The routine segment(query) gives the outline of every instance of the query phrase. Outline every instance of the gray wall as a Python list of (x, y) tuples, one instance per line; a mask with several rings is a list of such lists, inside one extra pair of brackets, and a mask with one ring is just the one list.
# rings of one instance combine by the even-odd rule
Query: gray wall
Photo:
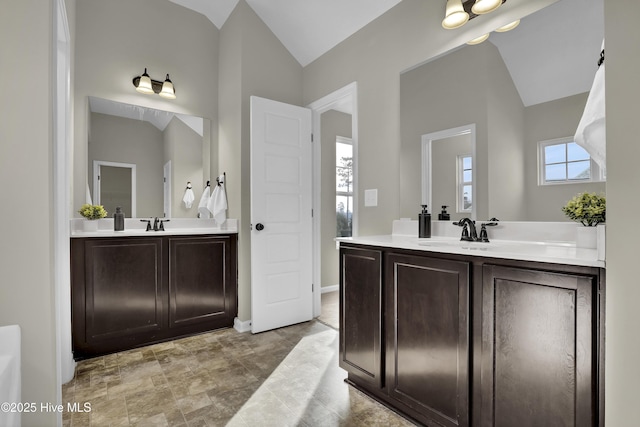
[(335, 241), (337, 224), (336, 215), (336, 171), (335, 167), (336, 157), (336, 137), (341, 136), (347, 138), (352, 138), (352, 122), (351, 115), (333, 110), (322, 113), (321, 120), (321, 228), (321, 287), (339, 284), (339, 257)]
[[(73, 201), (74, 207), (84, 203), (87, 178), (87, 138), (89, 117), (87, 96), (93, 96), (126, 103), (213, 119), (218, 116), (218, 58), (219, 32), (209, 20), (202, 15), (168, 1), (144, 0), (111, 0), (107, 2), (99, 0), (84, 0), (77, 3), (77, 30), (75, 86)], [(132, 84), (133, 77), (140, 75), (146, 66), (152, 79), (162, 80), (168, 72), (175, 86), (177, 99), (166, 100), (156, 95), (145, 95), (137, 93)], [(212, 119), (212, 146), (217, 146), (217, 122)], [(212, 156), (212, 161), (217, 162), (217, 157)]]
[(640, 155), (640, 146), (637, 142), (638, 124), (637, 103), (640, 98), (640, 87), (635, 83), (640, 65), (640, 56), (636, 54), (640, 41), (640, 28), (636, 20), (640, 13), (640, 2), (605, 0), (607, 154), (607, 283), (606, 306), (606, 422), (608, 426), (630, 427), (636, 425), (640, 415), (637, 387), (640, 382), (640, 335), (636, 332), (640, 321), (639, 299), (637, 243), (640, 239), (640, 230), (632, 225), (636, 223), (640, 205), (640, 197), (629, 197), (640, 184), (640, 170), (637, 166), (637, 160)]
[(221, 29), (220, 44), (219, 155), (220, 168), (224, 167), (227, 172), (227, 192), (229, 205), (228, 216), (240, 220), (238, 274), (238, 317), (242, 322), (251, 319), (251, 296), (250, 267), (251, 263), (250, 218), (251, 209), (250, 202), (250, 96), (257, 96), (296, 105), (302, 105), (302, 68), (244, 0), (241, 0)]
[(600, 193), (605, 193), (606, 184), (602, 182), (598, 183), (589, 183), (539, 186), (538, 179), (537, 146), (540, 141), (573, 136), (577, 127), (586, 103), (588, 93), (585, 93), (553, 101), (531, 106), (525, 108), (525, 159), (527, 220), (546, 221), (563, 221), (567, 220), (561, 209), (575, 194), (586, 191)]
[[(4, 65), (0, 82), (0, 89), (4, 96), (0, 109), (0, 195), (5, 202), (0, 205), (0, 233), (2, 237), (0, 264), (0, 325), (19, 324), (22, 334), (22, 402), (56, 402), (59, 391), (56, 385), (57, 380), (56, 325), (53, 268), (52, 180), (53, 172), (52, 143), (52, 45), (52, 2), (32, 0), (8, 0), (3, 2), (0, 18), (0, 54)], [(22, 414), (22, 426), (51, 426), (56, 424), (56, 413), (39, 412)]]
[[(197, 209), (206, 181), (203, 177), (203, 138), (175, 115), (163, 132), (164, 145), (166, 149), (162, 165), (171, 159), (171, 180), (172, 184), (171, 191), (171, 216), (181, 218), (197, 218)], [(187, 182), (191, 182), (195, 198), (191, 208), (186, 208), (183, 199)], [(155, 215), (160, 217), (161, 210)]]
[[(137, 217), (147, 217), (162, 216), (163, 206), (162, 170), (163, 166), (163, 132), (148, 122), (97, 113), (91, 113), (91, 132), (88, 143), (88, 181), (94, 203), (96, 199), (93, 194), (93, 160), (126, 163), (136, 164)], [(109, 211), (109, 218), (115, 212)], [(125, 212), (129, 218), (132, 212)]]

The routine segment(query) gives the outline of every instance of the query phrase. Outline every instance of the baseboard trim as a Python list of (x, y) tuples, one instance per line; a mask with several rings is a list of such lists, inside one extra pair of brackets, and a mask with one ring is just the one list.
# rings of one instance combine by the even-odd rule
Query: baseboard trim
[(327, 286), (321, 287), (321, 292), (322, 294), (331, 292), (338, 291), (339, 289), (339, 285), (329, 285), (331, 286)]
[(236, 317), (234, 320), (234, 329), (241, 333), (247, 332), (251, 331), (251, 320), (243, 321)]

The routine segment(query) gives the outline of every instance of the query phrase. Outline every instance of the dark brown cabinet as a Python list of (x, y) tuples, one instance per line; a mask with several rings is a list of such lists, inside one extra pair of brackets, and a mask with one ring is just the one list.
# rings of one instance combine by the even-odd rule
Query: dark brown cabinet
[(596, 367), (594, 329), (596, 325), (593, 308), (597, 305), (594, 299), (595, 277), (587, 275), (544, 272), (528, 269), (486, 265), (483, 269), (482, 300), (482, 340), (485, 345), (482, 352), (482, 395), (494, 397), (485, 401), (482, 410), (482, 425), (500, 427), (520, 426), (524, 427), (545, 426), (596, 426), (596, 396), (594, 387)]
[(464, 262), (389, 253), (385, 261), (386, 271), (386, 367), (388, 396), (415, 410), (415, 417), (425, 422), (433, 420), (444, 426), (468, 426), (469, 367), (469, 332), (468, 325), (469, 301), (468, 295), (470, 263)]
[(342, 282), (340, 302), (340, 360), (339, 365), (363, 382), (377, 388), (382, 387), (382, 342), (381, 338), (382, 326), (382, 276), (382, 253), (378, 251), (355, 248), (348, 248), (341, 252), (340, 261), (342, 276)]
[(422, 425), (499, 427), (528, 426), (603, 426), (604, 269), (415, 251), (341, 243), (341, 313), (340, 352), (341, 366), (348, 371), (348, 382)]
[(72, 337), (74, 358), (80, 359), (123, 350), (191, 334), (231, 326), (237, 314), (236, 234), (230, 235), (90, 238), (79, 238), (71, 240), (72, 306)]

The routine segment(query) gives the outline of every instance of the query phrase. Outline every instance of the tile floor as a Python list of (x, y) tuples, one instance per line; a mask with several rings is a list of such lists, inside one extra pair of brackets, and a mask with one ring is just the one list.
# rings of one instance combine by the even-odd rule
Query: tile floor
[(90, 402), (92, 411), (83, 413), (65, 413), (62, 420), (65, 426), (246, 426), (409, 426), (413, 424), (344, 383), (346, 373), (338, 367), (338, 332), (316, 320), (260, 334), (239, 333), (232, 328), (78, 362), (75, 380), (63, 386), (63, 404)]

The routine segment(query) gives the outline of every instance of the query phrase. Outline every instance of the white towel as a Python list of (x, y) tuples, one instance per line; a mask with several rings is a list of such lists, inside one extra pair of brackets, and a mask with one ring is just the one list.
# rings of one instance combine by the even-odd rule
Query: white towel
[(207, 205), (207, 209), (212, 213), (214, 218), (219, 226), (223, 224), (226, 220), (227, 200), (226, 193), (224, 185), (224, 175), (221, 175), (218, 179), (219, 184), (215, 187), (212, 194), (208, 204)]
[(211, 197), (210, 194), (210, 186), (206, 186), (201, 197), (198, 207), (198, 211), (200, 215), (200, 218), (210, 218), (210, 213), (207, 207)]
[(194, 193), (191, 186), (189, 184), (186, 189), (183, 197), (183, 201), (187, 209), (190, 209), (195, 199)]
[[(594, 82), (588, 97), (584, 112), (580, 121), (574, 138), (576, 143), (584, 148), (602, 169), (606, 169), (606, 126), (605, 103), (605, 63), (603, 62), (600, 66), (595, 75)], [(601, 48), (604, 49), (604, 41)]]

